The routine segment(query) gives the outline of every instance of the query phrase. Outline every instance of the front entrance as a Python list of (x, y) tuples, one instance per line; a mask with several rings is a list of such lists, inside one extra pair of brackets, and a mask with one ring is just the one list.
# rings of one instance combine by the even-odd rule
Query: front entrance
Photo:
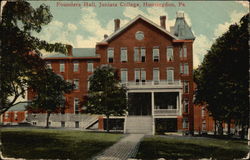
[(128, 112), (129, 115), (152, 115), (151, 98), (151, 93), (128, 93), (128, 99), (129, 103)]

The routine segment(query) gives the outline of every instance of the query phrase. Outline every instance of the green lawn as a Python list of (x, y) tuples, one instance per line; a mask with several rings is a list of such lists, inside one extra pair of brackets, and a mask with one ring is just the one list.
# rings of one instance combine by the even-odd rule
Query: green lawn
[(79, 131), (60, 130), (48, 129), (22, 128), (5, 128), (1, 129), (2, 135), (2, 139), (3, 147), (2, 149), (4, 156), (10, 157), (32, 159), (68, 159), (66, 158), (75, 159), (89, 159), (113, 144), (117, 141), (123, 136), (122, 134), (100, 133), (95, 133)]
[(152, 137), (146, 137), (141, 143), (137, 154), (137, 158), (142, 159), (151, 159), (164, 158), (170, 160), (177, 160), (178, 158), (187, 159), (192, 159), (209, 158), (211, 157), (220, 160), (231, 160), (235, 158), (239, 159), (244, 157), (247, 155), (249, 148), (246, 141), (234, 140), (227, 140), (207, 138), (191, 137), (165, 137), (156, 136)]

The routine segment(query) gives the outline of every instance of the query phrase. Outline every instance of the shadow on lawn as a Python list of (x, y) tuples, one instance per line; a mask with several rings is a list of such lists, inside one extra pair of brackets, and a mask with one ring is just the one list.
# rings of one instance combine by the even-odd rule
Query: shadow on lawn
[(148, 141), (146, 140), (141, 143), (139, 151), (137, 154), (137, 158), (142, 159), (151, 159), (164, 158), (170, 160), (176, 160), (179, 158), (186, 160), (195, 159), (207, 158), (211, 158), (219, 160), (223, 160), (238, 159), (245, 157), (247, 154), (247, 150), (245, 151), (233, 148), (231, 149), (227, 149), (220, 147), (199, 145), (199, 144), (171, 142), (170, 143), (159, 141)]
[(103, 142), (101, 143), (97, 141), (85, 140), (76, 140), (68, 139), (64, 137), (60, 137), (55, 133), (46, 134), (42, 133), (15, 132), (7, 132), (2, 134), (2, 139), (3, 149), (2, 149), (4, 156), (10, 157), (30, 159), (69, 159), (67, 158), (74, 159), (88, 159), (105, 148), (114, 143), (110, 142)]

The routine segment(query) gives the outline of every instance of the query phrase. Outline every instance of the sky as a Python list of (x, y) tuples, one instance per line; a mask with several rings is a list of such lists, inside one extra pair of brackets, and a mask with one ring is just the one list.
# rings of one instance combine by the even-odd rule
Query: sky
[[(184, 11), (186, 21), (191, 27), (196, 38), (193, 47), (193, 53), (194, 69), (202, 62), (203, 58), (215, 40), (226, 31), (230, 25), (239, 22), (240, 18), (249, 11), (249, 2), (245, 1), (170, 1), (166, 0), (160, 1), (146, 1), (148, 3), (160, 4), (167, 3), (167, 7), (146, 7), (142, 5), (145, 1), (141, 0), (142, 1), (110, 1), (106, 2), (102, 1), (53, 1), (49, 2), (45, 1), (31, 1), (30, 3), (35, 7), (37, 7), (43, 3), (49, 5), (53, 18), (52, 22), (44, 27), (42, 31), (38, 34), (33, 34), (43, 40), (53, 43), (54, 42), (59, 42), (71, 44), (74, 48), (94, 48), (96, 43), (102, 40), (104, 34), (110, 35), (114, 30), (114, 19), (119, 18), (121, 21), (121, 26), (127, 23), (139, 14), (140, 14), (151, 20), (157, 24), (160, 24), (159, 17), (163, 15), (167, 17), (166, 25), (168, 31), (170, 26), (174, 26), (177, 11)], [(103, 3), (117, 5), (116, 7), (99, 7), (99, 2)], [(136, 7), (130, 7), (120, 6), (124, 4), (127, 5), (130, 4), (140, 4)], [(88, 2), (95, 5), (95, 7), (91, 6), (84, 6), (84, 2)], [(76, 6), (68, 6), (73, 4)]]

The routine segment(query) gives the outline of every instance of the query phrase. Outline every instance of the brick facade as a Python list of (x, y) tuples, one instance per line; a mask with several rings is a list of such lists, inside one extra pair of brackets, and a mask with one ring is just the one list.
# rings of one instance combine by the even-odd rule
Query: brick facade
[[(180, 111), (175, 116), (159, 116), (155, 115), (155, 118), (177, 118), (177, 131), (185, 130), (194, 131), (194, 126), (193, 91), (193, 44), (194, 38), (191, 30), (187, 25), (183, 16), (177, 16), (176, 24), (171, 32), (166, 30), (164, 17), (160, 18), (161, 26), (155, 24), (141, 15), (139, 15), (126, 25), (120, 28), (119, 24), (119, 20), (115, 20), (115, 32), (109, 36), (105, 35), (103, 41), (97, 43), (96, 48), (91, 50), (94, 53), (89, 53), (90, 50), (78, 50), (69, 48), (69, 56), (50, 56), (43, 59), (50, 65), (54, 72), (60, 75), (66, 80), (72, 81), (77, 80), (79, 83), (79, 89), (74, 90), (72, 93), (65, 95), (66, 101), (68, 107), (65, 111), (65, 113), (75, 114), (74, 101), (77, 97), (81, 102), (88, 91), (88, 79), (94, 71), (88, 72), (88, 63), (93, 63), (94, 68), (104, 65), (109, 64), (120, 72), (120, 71), (125, 69), (127, 72), (127, 79), (128, 83), (136, 81), (135, 72), (136, 69), (142, 69), (146, 72), (145, 81), (148, 82), (154, 81), (154, 69), (159, 70), (159, 81), (167, 82), (167, 69), (171, 68), (173, 71), (173, 80), (181, 82), (176, 90), (174, 87), (163, 86), (159, 87), (153, 85), (148, 87), (146, 92), (154, 94), (163, 90), (167, 93), (175, 92), (178, 93), (176, 103), (176, 105)], [(145, 48), (145, 61), (135, 61), (135, 47), (139, 48), (138, 57), (141, 58), (142, 53), (141, 48)], [(127, 53), (127, 61), (123, 62), (121, 60), (121, 49), (125, 48)], [(113, 50), (113, 62), (108, 62), (108, 51), (111, 47)], [(167, 50), (171, 46), (173, 50), (173, 57), (169, 61)], [(154, 61), (154, 48), (158, 48), (159, 54), (158, 61)], [(187, 33), (189, 34), (180, 35), (180, 31), (178, 29), (180, 24), (184, 24), (182, 33)], [(188, 109), (184, 112), (184, 101), (188, 102)], [(29, 101), (34, 95), (31, 90), (28, 94)], [(142, 39), (137, 39), (137, 33), (144, 34)], [(186, 81), (188, 84), (188, 93), (184, 93), (186, 88), (184, 85)], [(74, 71), (74, 63), (78, 63), (78, 71)], [(60, 71), (60, 64), (64, 64), (64, 72)], [(187, 122), (188, 126), (183, 129), (184, 123), (183, 125), (184, 118)], [(188, 65), (188, 71), (184, 69), (184, 65)], [(180, 56), (180, 49), (182, 54), (186, 53), (186, 56)], [(104, 127), (100, 124), (99, 124), (99, 129)], [(128, 91), (135, 92), (132, 88)], [(183, 23), (178, 22), (183, 20)], [(149, 88), (152, 87), (152, 92)], [(185, 73), (180, 73), (181, 71)]]

